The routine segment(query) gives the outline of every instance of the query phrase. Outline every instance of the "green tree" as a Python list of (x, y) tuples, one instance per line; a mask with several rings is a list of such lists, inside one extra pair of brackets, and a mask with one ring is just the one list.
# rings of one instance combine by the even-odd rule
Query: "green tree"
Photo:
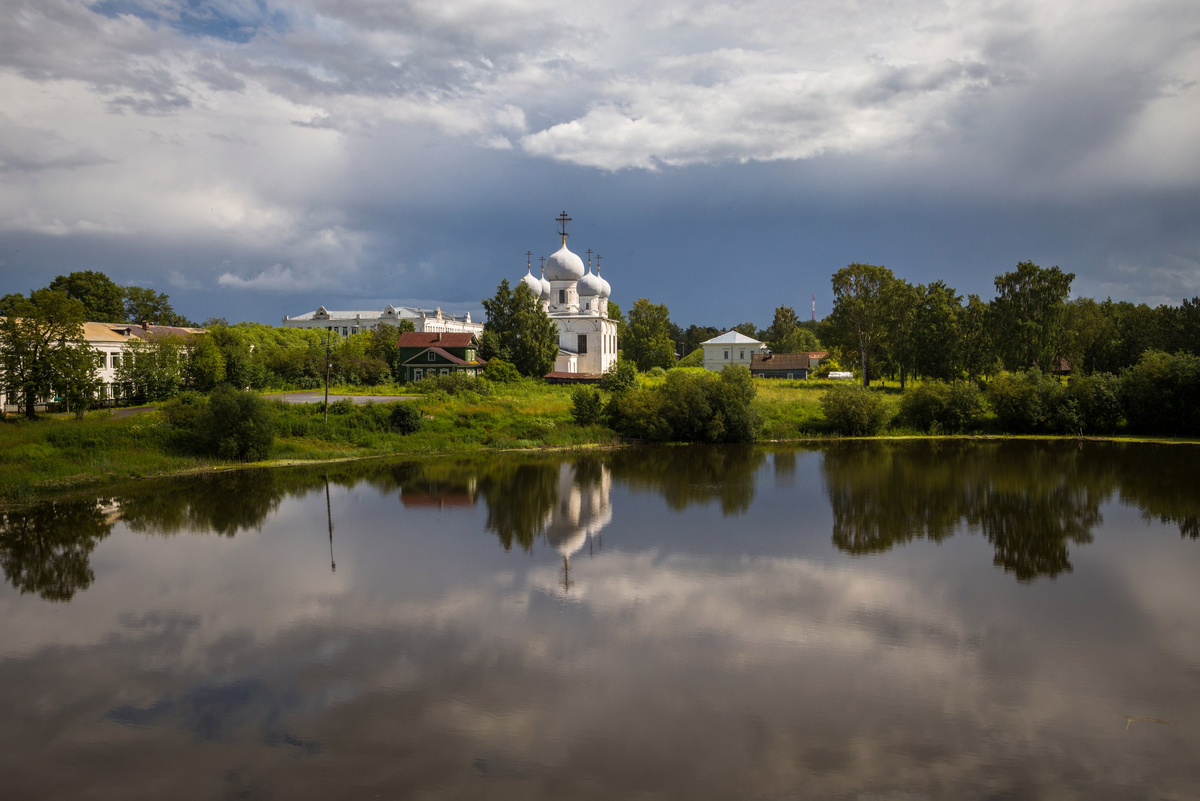
[(369, 357), (381, 360), (388, 365), (392, 375), (399, 375), (398, 364), (399, 351), (398, 342), (401, 334), (415, 331), (415, 326), (411, 320), (401, 320), (396, 324), (390, 324), (380, 323), (368, 333), (368, 341), (366, 347), (366, 352)]
[(991, 327), (988, 320), (990, 309), (977, 294), (969, 294), (966, 305), (962, 309), (958, 325), (959, 336), (957, 352), (958, 368), (965, 373), (968, 379), (993, 374), (996, 359), (990, 335)]
[(619, 305), (610, 299), (607, 305), (607, 310), (608, 318), (616, 323), (617, 327), (618, 344), (625, 334), (627, 323), (624, 315)]
[(66, 402), (67, 410), (74, 413), (77, 419), (81, 419), (85, 411), (95, 403), (99, 396), (103, 383), (96, 372), (104, 357), (84, 341), (64, 348), (60, 354), (62, 375), (56, 384), (56, 394)]
[(198, 335), (192, 337), (187, 343), (188, 356), (185, 369), (185, 382), (191, 388), (205, 392), (210, 391), (225, 380), (226, 373), (224, 356), (211, 335)]
[(820, 342), (811, 328), (802, 327), (794, 309), (790, 306), (782, 305), (776, 308), (772, 324), (761, 333), (773, 353), (801, 353), (820, 349)]
[(8, 293), (0, 297), (0, 317), (13, 314), (15, 309), (27, 302), (29, 300), (22, 293)]
[(504, 278), (498, 286), (496, 294), (492, 298), (481, 301), (487, 316), (480, 345), (480, 356), (487, 360), (498, 358), (514, 365), (523, 376), (542, 377), (553, 369), (558, 349), (558, 337), (557, 328), (542, 308), (539, 298), (523, 283), (519, 283), (515, 291), (511, 289), (508, 280)]
[(896, 279), (889, 283), (884, 293), (885, 320), (885, 335), (882, 339), (887, 360), (893, 368), (899, 372), (901, 390), (905, 388), (907, 378), (914, 370), (917, 359), (917, 343), (916, 336), (918, 313), (926, 289), (921, 285), (914, 286), (904, 279)]
[(81, 302), (84, 307), (85, 320), (101, 322), (121, 322), (126, 320), (123, 289), (102, 272), (87, 270), (72, 272), (65, 276), (59, 275), (50, 282), (48, 289), (63, 292), (69, 297)]
[(130, 322), (137, 323), (147, 322), (158, 325), (191, 327), (196, 324), (175, 312), (167, 295), (146, 287), (129, 286), (124, 288), (124, 305), (125, 319)]
[(117, 370), (116, 380), (124, 389), (125, 397), (142, 402), (150, 402), (168, 399), (179, 393), (184, 379), (184, 366), (182, 357), (184, 350), (183, 340), (174, 336), (152, 336), (146, 340), (133, 338), (127, 343), (125, 353)]
[(752, 322), (744, 322), (733, 326), (732, 330), (736, 331), (748, 337), (758, 340), (760, 340), (762, 335), (759, 331), (756, 325)]
[(847, 352), (856, 354), (861, 365), (863, 386), (868, 386), (871, 378), (870, 369), (885, 333), (887, 289), (895, 279), (892, 271), (882, 266), (854, 263), (834, 274), (831, 281), (834, 295), (834, 304), (830, 319), (833, 342)]
[(666, 304), (654, 304), (642, 297), (636, 301), (630, 311), (623, 350), (626, 356), (634, 362), (640, 370), (644, 371), (656, 366), (667, 368), (674, 366), (675, 346), (669, 335), (669, 312)]
[[(84, 306), (80, 301), (68, 297), (64, 292), (44, 289), (32, 292), (30, 299), (14, 308), (11, 314), (0, 321), (0, 368), (7, 396), (24, 406), (26, 417), (35, 418), (35, 404), (41, 399), (50, 397), (56, 391), (69, 397), (78, 393), (78, 384), (94, 381), (92, 371), (98, 363), (99, 355), (83, 338)], [(80, 353), (72, 353), (69, 349), (79, 349)]]
[(1018, 264), (1016, 270), (995, 277), (997, 296), (991, 303), (994, 342), (1007, 370), (1019, 370), (1034, 366), (1046, 371), (1054, 369), (1057, 358), (1063, 354), (1066, 313), (1066, 302), (1075, 274), (1062, 272), (1057, 266), (1046, 269), (1027, 261)]
[(941, 280), (937, 280), (924, 287), (924, 292), (916, 311), (915, 327), (913, 333), (915, 371), (924, 377), (950, 381), (957, 379), (961, 374), (962, 335), (959, 326), (963, 311), (961, 298), (954, 289)]

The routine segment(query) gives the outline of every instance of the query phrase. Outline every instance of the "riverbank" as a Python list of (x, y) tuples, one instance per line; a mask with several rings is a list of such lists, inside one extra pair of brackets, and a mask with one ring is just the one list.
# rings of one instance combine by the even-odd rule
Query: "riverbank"
[[(247, 468), (318, 464), (393, 456), (426, 457), (509, 451), (583, 450), (626, 446), (614, 431), (602, 425), (578, 426), (572, 418), (571, 387), (523, 382), (493, 385), (489, 394), (430, 392), (408, 402), (422, 409), (422, 429), (405, 436), (369, 426), (369, 411), (349, 402), (332, 405), (328, 424), (322, 422), (319, 404), (277, 406), (276, 413), (277, 438), (269, 460), (245, 463), (187, 454), (173, 446), (172, 433), (161, 412), (151, 409), (121, 418), (106, 410), (89, 414), (82, 420), (59, 416), (31, 421), (11, 418), (0, 425), (0, 505), (22, 504), (40, 497), (82, 490), (90, 491), (144, 478), (195, 474)], [(762, 420), (760, 443), (822, 442), (838, 439), (826, 422), (818, 399), (831, 383), (755, 379), (755, 407)], [(940, 437), (895, 428), (871, 439), (1079, 439), (1075, 437), (1019, 436), (990, 431), (976, 433)], [(336, 394), (413, 395), (412, 386), (370, 388), (336, 387)], [(1114, 436), (1085, 439), (1194, 444), (1197, 440), (1161, 437)], [(901, 397), (898, 387), (884, 386), (875, 391), (894, 413)], [(663, 379), (641, 379), (652, 384)]]

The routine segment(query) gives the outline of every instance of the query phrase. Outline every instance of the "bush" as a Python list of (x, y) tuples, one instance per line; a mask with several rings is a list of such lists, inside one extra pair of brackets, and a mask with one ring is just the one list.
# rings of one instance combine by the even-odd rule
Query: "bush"
[(760, 422), (753, 405), (755, 391), (748, 368), (729, 366), (720, 376), (706, 371), (669, 371), (662, 386), (636, 388), (613, 396), (605, 411), (611, 426), (624, 435), (650, 441), (731, 442), (753, 441), (757, 436)]
[(354, 413), (355, 409), (355, 403), (349, 398), (342, 398), (331, 403), (328, 410), (330, 414), (339, 415), (346, 415)]
[(1189, 354), (1169, 354), (1157, 351), (1149, 351), (1142, 356), (1138, 363), (1125, 371), (1120, 380), (1120, 392), (1126, 420), (1131, 429), (1142, 432), (1171, 435), (1200, 435), (1200, 357)]
[(703, 367), (703, 361), (704, 357), (703, 348), (698, 348), (693, 351), (684, 357), (678, 362), (677, 366), (685, 368), (690, 367)]
[[(1007, 433), (1043, 433), (1078, 434), (1086, 424), (1086, 412), (1081, 412), (1080, 403), (1083, 389), (1078, 394), (1070, 392), (1058, 379), (1035, 368), (1031, 368), (1023, 373), (1002, 373), (989, 383), (986, 394), (1003, 431)], [(1098, 406), (1094, 413), (1100, 414)]]
[(440, 391), (452, 396), (460, 395), (466, 393), (474, 393), (478, 395), (491, 395), (493, 391), (492, 384), (482, 378), (471, 376), (462, 372), (453, 372), (445, 374), (432, 375), (422, 380), (418, 386), (425, 392), (433, 392)]
[(600, 394), (595, 390), (583, 387), (577, 387), (572, 393), (572, 400), (573, 404), (572, 413), (573, 418), (577, 425), (585, 426), (594, 424), (600, 421), (602, 410), (602, 400)]
[(889, 421), (890, 414), (878, 394), (860, 386), (843, 385), (830, 387), (820, 399), (821, 406), (827, 420), (836, 432), (845, 436), (869, 436), (878, 433)]
[(1074, 404), (1080, 430), (1087, 433), (1114, 433), (1121, 420), (1120, 383), (1116, 377), (1106, 372), (1087, 376), (1072, 377), (1067, 388), (1067, 396)]
[(510, 363), (499, 358), (492, 358), (487, 364), (483, 372), (484, 378), (495, 383), (512, 383), (519, 382), (522, 377), (516, 367)]
[(414, 433), (420, 429), (422, 422), (421, 410), (410, 403), (396, 403), (392, 408), (390, 416), (390, 425), (393, 430), (403, 435)]
[(935, 380), (926, 382), (905, 393), (900, 402), (900, 419), (906, 425), (928, 432), (952, 432), (956, 433), (975, 428), (983, 411), (982, 396), (978, 388), (973, 383), (961, 382), (947, 383)]
[(659, 378), (665, 377), (666, 371), (662, 366), (654, 366), (645, 372), (648, 377)]
[(612, 393), (622, 393), (634, 389), (637, 384), (637, 368), (634, 362), (623, 359), (617, 359), (605, 373), (601, 382), (602, 388)]
[(268, 403), (255, 393), (237, 390), (227, 385), (221, 385), (212, 392), (206, 403), (201, 404), (194, 398), (181, 402), (168, 415), (168, 420), (175, 420), (172, 425), (178, 427), (188, 445), (203, 453), (233, 460), (255, 461), (267, 458), (274, 442), (273, 415)]

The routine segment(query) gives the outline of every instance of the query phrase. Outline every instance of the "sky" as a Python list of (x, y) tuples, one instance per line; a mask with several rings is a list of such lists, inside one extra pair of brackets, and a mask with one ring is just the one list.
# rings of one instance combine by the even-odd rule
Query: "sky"
[(993, 278), (1025, 259), (1073, 272), (1075, 295), (1172, 304), (1200, 294), (1200, 10), (1195, 0), (980, 0), (629, 2), (314, 0), (0, 0), (0, 292), (27, 291), (71, 270), (101, 269), (116, 281), (165, 291), (187, 317), (271, 322), (316, 308), (369, 309), (400, 303), (476, 312), (503, 277), (513, 281), (559, 246), (554, 217), (567, 210), (573, 251), (602, 253), (602, 271), (622, 309), (641, 296), (667, 304), (676, 323), (727, 326), (750, 319), (765, 327), (780, 303), (828, 314), (831, 273), (851, 262), (883, 264), (914, 283), (943, 279), (962, 292), (993, 296)]

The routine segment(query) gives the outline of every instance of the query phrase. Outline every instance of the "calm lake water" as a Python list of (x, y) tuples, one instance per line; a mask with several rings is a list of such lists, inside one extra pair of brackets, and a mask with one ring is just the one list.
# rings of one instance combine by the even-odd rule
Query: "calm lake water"
[(121, 497), (49, 504), (0, 517), (0, 798), (109, 799), (565, 798), (1182, 799), (1200, 796), (1200, 447), (1086, 443), (910, 443), (798, 449), (672, 448), (623, 451), (589, 458), (499, 456), (477, 461), (362, 463), (335, 468), (259, 471), (149, 484)]

